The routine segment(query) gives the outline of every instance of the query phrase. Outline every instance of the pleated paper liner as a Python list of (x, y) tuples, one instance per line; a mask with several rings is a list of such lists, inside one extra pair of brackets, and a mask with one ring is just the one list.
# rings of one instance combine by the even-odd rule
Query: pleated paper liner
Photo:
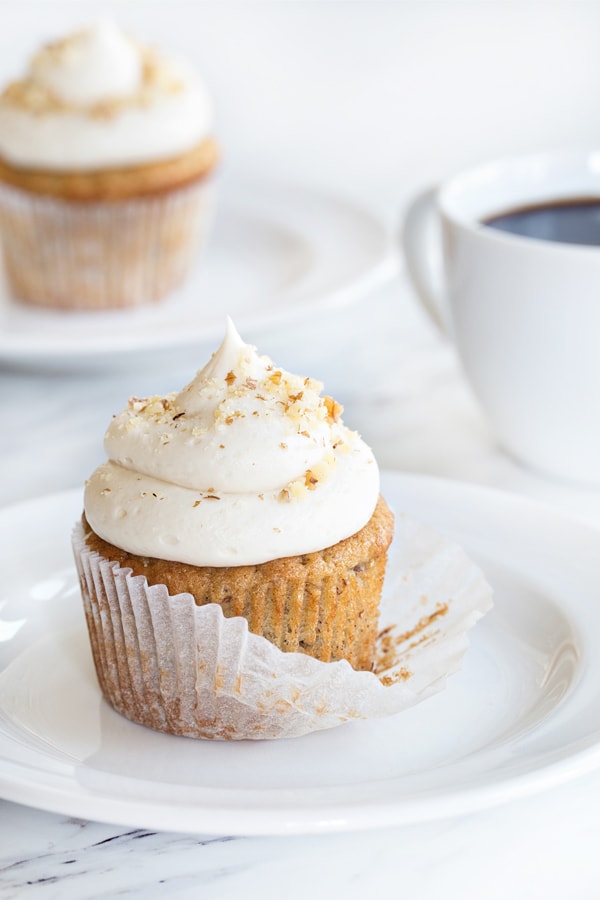
[(7, 283), (13, 296), (24, 303), (48, 309), (77, 310), (103, 310), (138, 307), (158, 302), (185, 282), (205, 243), (213, 218), (213, 185), (209, 179), (169, 191), (137, 199), (81, 202), (30, 193), (6, 184), (0, 185), (0, 226)]
[(492, 605), (492, 591), (478, 568), (458, 545), (407, 516), (397, 516), (383, 596), (374, 672), (355, 671), (346, 660), (325, 663), (301, 653), (284, 653), (264, 638), (249, 632), (244, 617), (225, 618), (218, 604), (196, 605), (190, 594), (169, 595), (164, 585), (148, 586), (145, 577), (135, 575), (87, 548), (81, 526), (76, 526), (73, 543), (96, 670), (104, 697), (123, 715), (150, 728), (188, 737), (229, 740), (295, 737), (350, 721), (396, 714), (444, 688), (447, 677), (458, 670), (468, 646), (468, 631)]

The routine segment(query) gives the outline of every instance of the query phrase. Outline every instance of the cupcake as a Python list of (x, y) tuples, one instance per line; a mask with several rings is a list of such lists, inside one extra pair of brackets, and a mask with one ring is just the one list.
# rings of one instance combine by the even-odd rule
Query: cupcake
[[(249, 645), (268, 645), (278, 658), (306, 656), (325, 665), (341, 660), (364, 675), (373, 667), (382, 586), (394, 517), (380, 495), (378, 466), (369, 447), (342, 423), (340, 405), (322, 393), (322, 385), (312, 379), (289, 374), (243, 342), (230, 322), (222, 345), (192, 381), (177, 394), (131, 399), (126, 409), (113, 419), (104, 438), (108, 461), (98, 467), (85, 485), (83, 522), (75, 529), (73, 541), (96, 671), (104, 695), (112, 706), (130, 719), (159, 730), (196, 737), (261, 736), (261, 709), (242, 709), (249, 723), (242, 729), (231, 718), (230, 703), (214, 703), (223, 681), (246, 678), (270, 681), (278, 675), (262, 663), (247, 676), (242, 661)], [(224, 624), (240, 623), (232, 639)]]
[(56, 309), (100, 310), (139, 306), (160, 300), (184, 282), (206, 234), (211, 212), (210, 177), (218, 155), (213, 138), (211, 104), (204, 84), (189, 66), (141, 45), (108, 23), (83, 30), (42, 48), (32, 60), (24, 79), (9, 84), (0, 97), (0, 227), (7, 280), (14, 297), (27, 304)]

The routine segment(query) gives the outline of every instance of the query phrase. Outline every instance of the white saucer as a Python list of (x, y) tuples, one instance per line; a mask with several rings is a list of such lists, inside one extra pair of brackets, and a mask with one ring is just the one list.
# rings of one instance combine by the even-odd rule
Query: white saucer
[(0, 618), (0, 794), (7, 799), (66, 814), (150, 829), (226, 834), (276, 834), (361, 829), (416, 822), (468, 812), (542, 790), (600, 765), (600, 608), (597, 583), (600, 532), (533, 503), (498, 492), (456, 482), (392, 473), (383, 476), (383, 492), (396, 512), (404, 511), (457, 539), (481, 567), (496, 592), (495, 607), (472, 631), (472, 642), (461, 671), (450, 679), (446, 690), (414, 708), (387, 719), (350, 724), (294, 740), (268, 742), (214, 743), (160, 735), (123, 719), (102, 700), (95, 678), (69, 546), (70, 527), (80, 513), (81, 495), (76, 490), (0, 510), (0, 536), (5, 558)]
[(215, 226), (207, 250), (186, 287), (163, 303), (140, 310), (108, 313), (65, 313), (32, 309), (10, 300), (5, 286), (0, 289), (0, 361), (11, 365), (88, 368), (109, 362), (138, 364), (140, 355), (196, 346), (221, 339), (225, 314), (230, 314), (244, 335), (354, 301), (395, 274), (399, 260), (384, 226), (369, 213), (344, 200), (308, 190), (270, 184), (224, 184), (218, 196)]

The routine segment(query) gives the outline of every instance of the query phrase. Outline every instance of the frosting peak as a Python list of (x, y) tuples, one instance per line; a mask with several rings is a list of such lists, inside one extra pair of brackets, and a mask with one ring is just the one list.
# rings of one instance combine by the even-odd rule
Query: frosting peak
[(132, 41), (110, 23), (102, 23), (43, 47), (33, 58), (30, 68), (30, 79), (48, 90), (65, 103), (86, 106), (134, 94), (141, 87), (143, 70), (140, 53)]
[(101, 537), (131, 552), (201, 565), (242, 565), (323, 549), (358, 531), (369, 519), (377, 501), (379, 487), (377, 467), (369, 447), (341, 422), (341, 405), (321, 394), (322, 384), (284, 371), (242, 341), (230, 321), (222, 346), (182, 391), (162, 397), (132, 398), (125, 410), (114, 418), (104, 440), (109, 461), (96, 471), (86, 487), (85, 509), (90, 525)]

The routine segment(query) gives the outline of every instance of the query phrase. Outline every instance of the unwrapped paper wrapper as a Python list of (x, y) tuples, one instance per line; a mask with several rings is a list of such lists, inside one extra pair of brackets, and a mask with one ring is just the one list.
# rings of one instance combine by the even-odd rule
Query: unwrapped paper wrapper
[(288, 738), (339, 725), (347, 721), (394, 715), (444, 688), (447, 676), (458, 670), (468, 645), (468, 631), (492, 605), (492, 591), (478, 568), (458, 545), (409, 517), (396, 515), (395, 536), (390, 550), (380, 614), (380, 626), (374, 672), (355, 671), (346, 660), (326, 663), (300, 653), (284, 653), (263, 637), (249, 632), (245, 618), (224, 618), (219, 604), (196, 605), (191, 594), (169, 595), (165, 585), (148, 586), (145, 577), (135, 575), (87, 548), (80, 524), (74, 529), (73, 544), (97, 674), (105, 697), (123, 715), (150, 728), (190, 737), (229, 740)]

